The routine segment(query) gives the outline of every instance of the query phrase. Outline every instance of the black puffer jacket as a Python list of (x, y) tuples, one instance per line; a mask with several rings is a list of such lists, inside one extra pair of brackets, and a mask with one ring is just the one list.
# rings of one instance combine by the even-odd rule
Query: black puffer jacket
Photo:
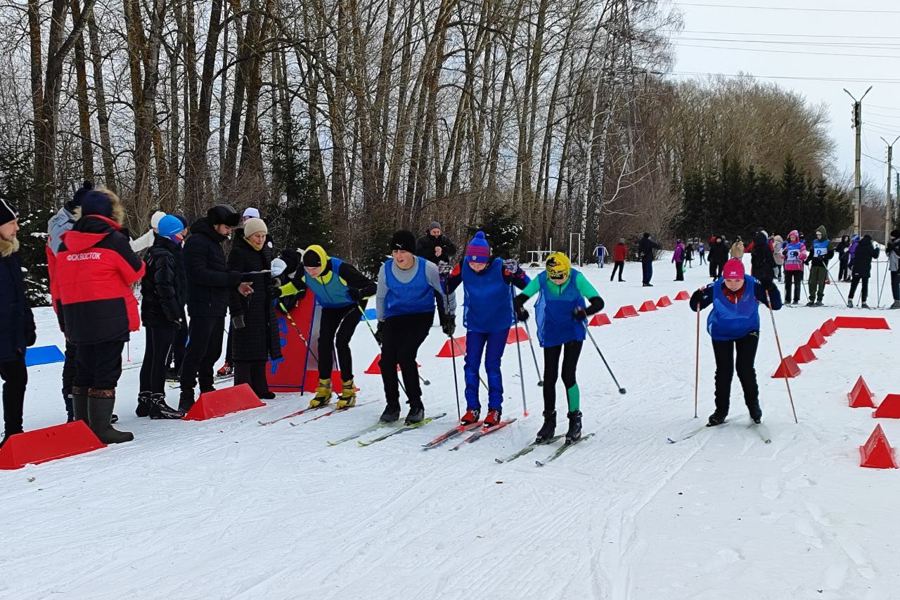
[(22, 357), (27, 346), (32, 346), (36, 340), (36, 332), (34, 318), (25, 296), (25, 286), (21, 263), (18, 253), (13, 251), (16, 244), (0, 239), (0, 362), (14, 361)]
[(751, 253), (751, 275), (756, 278), (762, 283), (766, 284), (774, 280), (774, 276), (775, 262), (773, 253), (769, 246), (768, 239), (764, 232), (758, 232), (754, 235), (753, 244), (753, 249)]
[(863, 278), (867, 278), (871, 276), (871, 268), (872, 260), (878, 257), (880, 251), (873, 246), (871, 235), (866, 234), (860, 241), (856, 249), (852, 266), (852, 272), (854, 276), (859, 276)]
[(717, 240), (710, 243), (708, 255), (708, 262), (715, 265), (724, 265), (728, 258), (728, 246), (722, 241)]
[(222, 244), (227, 238), (217, 233), (206, 218), (201, 218), (191, 226), (191, 235), (186, 242), (183, 251), (184, 268), (187, 281), (188, 314), (192, 317), (225, 317), (230, 292), (235, 291), (241, 280), (240, 272), (229, 272)]
[[(457, 251), (455, 244), (448, 238), (442, 234), (436, 238), (430, 234), (426, 234), (418, 239), (416, 245), (416, 255), (424, 258), (436, 264), (441, 261), (445, 261), (449, 263), (453, 262), (453, 258)], [(442, 250), (440, 257), (436, 255), (435, 249), (440, 246)]]
[[(233, 319), (243, 318), (244, 327), (232, 329), (232, 353), (235, 361), (263, 361), (281, 358), (280, 339), (277, 328), (274, 303), (281, 294), (270, 274), (244, 275), (242, 280), (252, 283), (254, 292), (245, 297), (235, 289), (231, 291), (229, 298), (229, 308)], [(244, 273), (271, 269), (272, 253), (267, 245), (257, 251), (242, 237), (234, 240), (228, 259), (228, 266), (232, 270)]]
[(183, 263), (181, 246), (166, 238), (156, 235), (152, 246), (145, 257), (146, 271), (141, 283), (142, 302), (141, 307), (141, 318), (146, 327), (157, 327), (186, 324), (184, 309), (187, 299), (187, 283)]

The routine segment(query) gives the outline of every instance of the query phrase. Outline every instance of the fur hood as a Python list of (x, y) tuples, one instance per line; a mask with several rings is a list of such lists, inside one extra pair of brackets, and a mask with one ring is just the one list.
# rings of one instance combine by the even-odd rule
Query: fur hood
[(0, 238), (0, 257), (4, 258), (9, 256), (18, 251), (20, 246), (18, 238), (15, 238), (11, 241), (7, 241)]

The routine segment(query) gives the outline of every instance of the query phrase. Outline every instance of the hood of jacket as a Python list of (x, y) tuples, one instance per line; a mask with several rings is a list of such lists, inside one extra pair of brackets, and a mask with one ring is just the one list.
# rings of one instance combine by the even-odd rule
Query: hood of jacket
[(95, 246), (108, 235), (121, 230), (121, 226), (115, 220), (99, 215), (89, 215), (78, 220), (72, 229), (63, 235), (63, 243), (67, 251), (79, 252)]
[(823, 239), (828, 239), (827, 232), (827, 231), (824, 225), (821, 225), (815, 229), (816, 233), (821, 233)]
[(14, 238), (10, 241), (0, 239), (0, 257), (7, 257), (11, 255), (19, 250), (19, 242), (18, 238)]

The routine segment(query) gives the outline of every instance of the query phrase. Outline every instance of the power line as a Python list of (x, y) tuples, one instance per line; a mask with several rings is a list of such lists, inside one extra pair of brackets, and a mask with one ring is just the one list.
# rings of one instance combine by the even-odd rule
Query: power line
[(853, 54), (794, 50), (761, 49), (757, 48), (744, 48), (732, 46), (705, 45), (691, 44), (682, 44), (675, 41), (676, 45), (684, 47), (735, 50), (740, 51), (762, 53), (792, 54), (795, 55), (800, 54), (826, 56), (857, 57), (896, 59), (900, 59), (900, 55)]
[(737, 35), (758, 36), (781, 37), (820, 38), (851, 39), (896, 39), (900, 40), (900, 36), (851, 35), (833, 34), (816, 34), (772, 33), (745, 32), (712, 31), (702, 30), (661, 30), (661, 32), (672, 34), (679, 34), (684, 33), (695, 34), (718, 35)]
[(675, 4), (682, 6), (689, 6), (709, 8), (726, 8), (783, 11), (810, 12), (840, 13), (849, 14), (900, 14), (900, 10), (856, 9), (839, 9), (771, 6), (745, 5), (723, 4), (693, 3), (691, 2), (676, 2)]
[(900, 84), (900, 79), (896, 78), (871, 78), (849, 77), (824, 77), (802, 76), (766, 75), (756, 75), (748, 73), (740, 73), (736, 74), (708, 72), (690, 72), (686, 71), (678, 72), (673, 71), (667, 74), (674, 76), (681, 76), (690, 77), (703, 76), (733, 78), (764, 79), (786, 80), (817, 81), (858, 83), (873, 83)]
[(877, 43), (824, 42), (788, 40), (787, 41), (775, 40), (742, 39), (734, 38), (705, 37), (679, 36), (675, 40), (701, 41), (712, 42), (734, 42), (750, 44), (790, 45), (795, 46), (817, 46), (870, 49), (900, 49), (900, 43), (893, 43), (889, 44)]

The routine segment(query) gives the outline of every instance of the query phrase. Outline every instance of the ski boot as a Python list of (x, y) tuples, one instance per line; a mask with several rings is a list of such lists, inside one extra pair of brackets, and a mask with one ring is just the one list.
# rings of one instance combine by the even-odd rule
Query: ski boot
[(420, 400), (413, 401), (410, 401), (410, 408), (405, 420), (405, 425), (413, 425), (422, 422), (424, 419), (424, 407)]
[(476, 423), (480, 420), (480, 407), (475, 409), (468, 409), (462, 417), (460, 421), (460, 425), (468, 425)]
[(869, 309), (869, 307), (866, 302), (862, 302), (861, 304), (861, 308), (864, 309)]
[(137, 417), (148, 417), (151, 413), (151, 392), (147, 391), (143, 391), (138, 394), (137, 402), (138, 401), (135, 412)]
[(854, 306), (853, 301), (851, 298), (849, 301), (848, 299), (847, 306), (849, 308), (853, 308)]
[(555, 435), (556, 415), (556, 411), (544, 411), (543, 414), (544, 418), (544, 422), (535, 439), (535, 444), (544, 444), (549, 442)]
[(133, 433), (120, 431), (113, 428), (111, 422), (115, 400), (115, 389), (102, 389), (90, 388), (88, 392), (88, 404), (87, 409), (89, 417), (90, 428), (101, 441), (106, 444), (129, 442), (134, 439)]
[(161, 419), (180, 419), (185, 415), (180, 411), (175, 409), (167, 405), (164, 393), (155, 393), (151, 395), (149, 410), (149, 417), (154, 420)]
[(330, 401), (332, 392), (331, 381), (330, 379), (319, 379), (319, 384), (316, 389), (314, 398), (309, 401), (309, 408), (316, 408), (327, 405)]
[(400, 415), (400, 408), (399, 403), (395, 402), (393, 403), (389, 402), (380, 417), (379, 421), (386, 423), (391, 423), (395, 422), (399, 419)]
[(565, 437), (566, 443), (569, 444), (576, 442), (582, 437), (582, 415), (581, 411), (573, 411), (566, 414), (569, 421), (569, 427)]
[(889, 308), (892, 309), (900, 309), (900, 300), (895, 300), (891, 305)]
[(708, 420), (707, 427), (712, 427), (717, 426), (724, 423), (727, 415), (720, 413), (716, 411), (709, 416)]
[(234, 371), (233, 365), (226, 361), (216, 372), (216, 377), (225, 377), (233, 375)]
[(340, 395), (336, 406), (338, 410), (348, 409), (356, 405), (356, 392), (353, 379), (346, 381), (342, 381), (342, 391)]
[(195, 402), (194, 397), (194, 393), (193, 389), (189, 390), (182, 390), (180, 397), (179, 402), (178, 410), (185, 414), (191, 409)]
[(761, 423), (762, 412), (760, 408), (758, 403), (754, 405), (748, 405), (748, 409), (750, 417), (753, 423), (757, 424)]
[(486, 428), (493, 427), (499, 424), (501, 420), (502, 410), (500, 409), (489, 409), (486, 417), (483, 422), (483, 426)]

